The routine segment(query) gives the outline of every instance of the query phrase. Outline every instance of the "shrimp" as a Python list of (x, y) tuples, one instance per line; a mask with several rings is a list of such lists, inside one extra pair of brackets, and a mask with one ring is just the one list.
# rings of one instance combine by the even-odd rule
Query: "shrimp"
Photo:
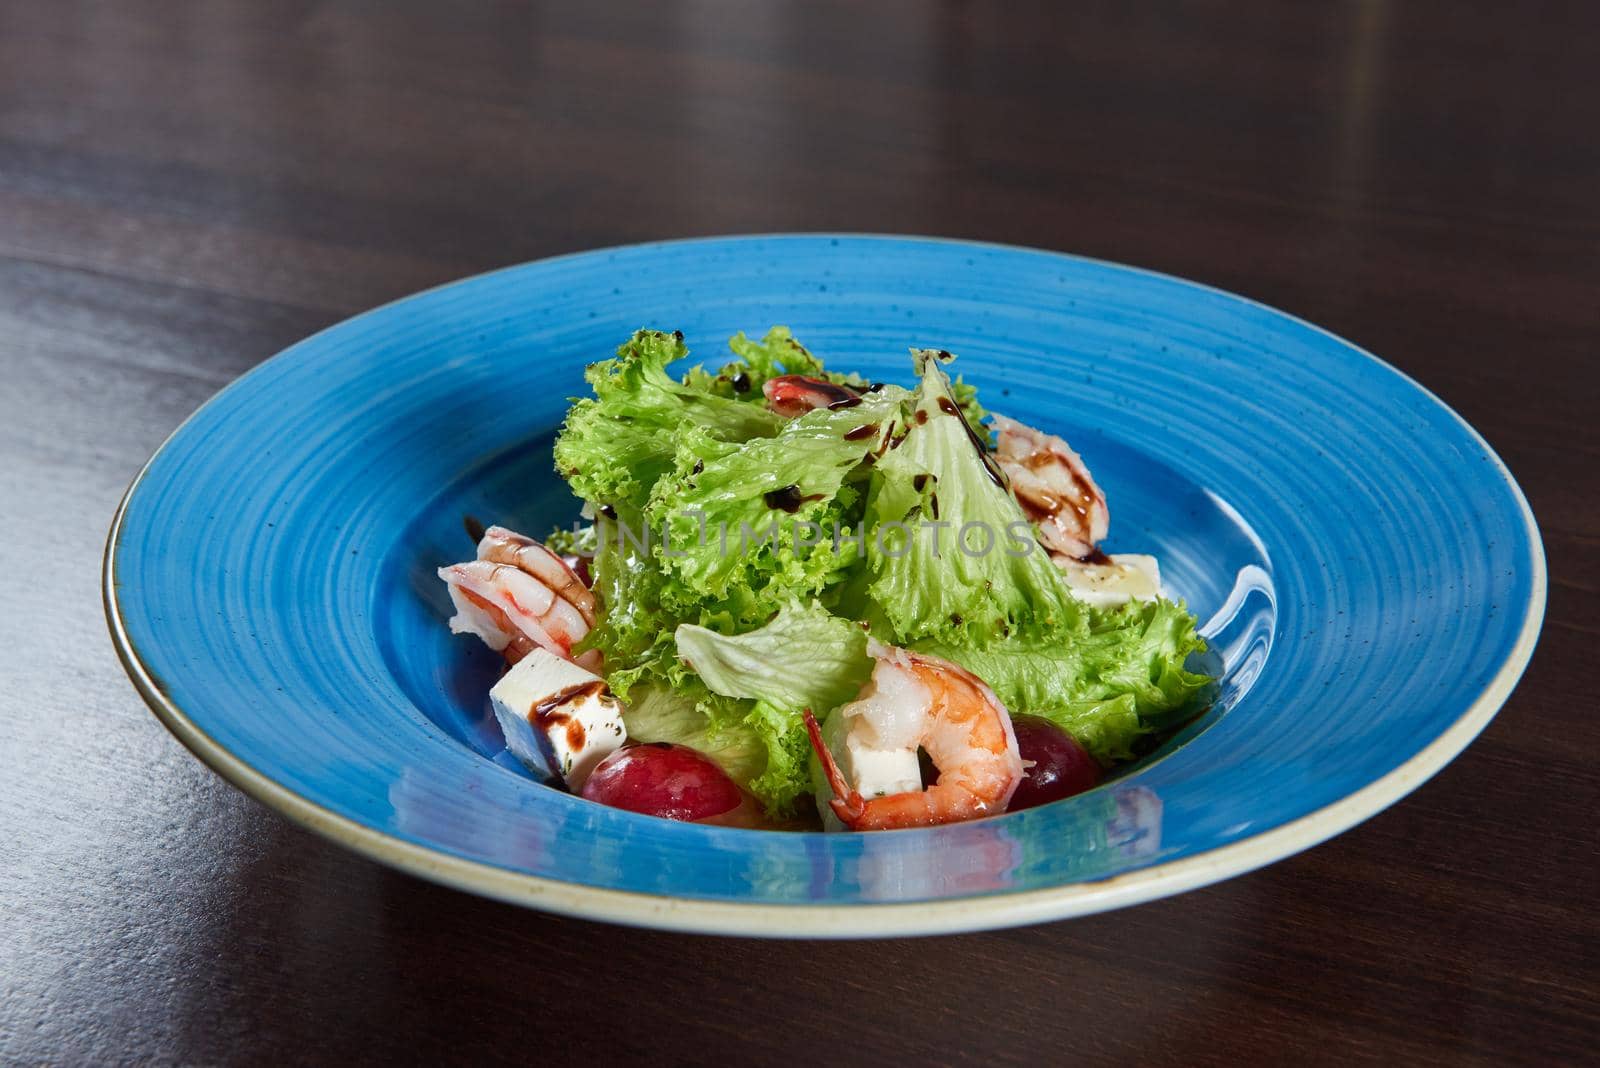
[(596, 602), (592, 593), (565, 560), (537, 541), (500, 526), (494, 526), (487, 529), (478, 546), (478, 559), (515, 566), (538, 579), (579, 612), (587, 627), (592, 627), (596, 619)]
[(768, 379), (762, 387), (768, 408), (776, 414), (789, 418), (797, 417), (808, 411), (821, 408), (833, 409), (853, 406), (861, 402), (860, 394), (851, 388), (820, 379), (799, 375), (781, 375)]
[(535, 540), (498, 526), (487, 529), (479, 543), (476, 560), (440, 568), (438, 574), (447, 584), (456, 612), (450, 621), (451, 632), (475, 634), (513, 665), (537, 647), (596, 671), (601, 664), (598, 650), (573, 657), (572, 646), (588, 634), (597, 619), (594, 595), (560, 557)]
[(1048, 551), (1077, 560), (1092, 560), (1097, 556), (1097, 543), (1107, 535), (1110, 518), (1106, 498), (1077, 453), (1060, 437), (1046, 434), (996, 413), (993, 417), (998, 436), (997, 461), (1010, 482), (1012, 492), (1026, 515), (1038, 525), (1040, 540)]
[(1025, 513), (1038, 524), (1039, 536), (1053, 564), (1062, 571), (1074, 597), (1091, 605), (1111, 606), (1161, 597), (1160, 569), (1154, 556), (1134, 554), (1107, 555), (1097, 547), (1109, 528), (1109, 513), (1105, 497), (1078, 455), (1061, 438), (1047, 435), (1000, 415), (993, 416), (999, 433), (998, 462), (1009, 478), (1012, 491)]
[(937, 781), (926, 788), (866, 798), (846, 779), (823, 739), (821, 729), (810, 709), (803, 713), (808, 732), (835, 796), (829, 803), (840, 820), (852, 830), (878, 830), (945, 824), (1003, 812), (1025, 771), (1008, 712), (988, 686), (962, 667), (940, 658), (874, 643), (868, 644), (875, 661), (873, 676), (858, 699), (833, 713), (848, 718), (847, 735), (862, 735), (867, 744), (879, 750), (925, 751), (939, 772)]

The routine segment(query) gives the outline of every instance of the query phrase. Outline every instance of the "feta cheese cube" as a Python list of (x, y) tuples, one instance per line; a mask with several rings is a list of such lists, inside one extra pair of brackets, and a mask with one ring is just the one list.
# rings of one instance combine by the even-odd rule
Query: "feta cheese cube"
[(491, 703), (511, 753), (538, 776), (563, 779), (572, 790), (579, 790), (597, 763), (628, 740), (620, 705), (607, 691), (603, 678), (540, 647), (521, 659), (490, 691)]
[(1095, 606), (1115, 606), (1134, 600), (1154, 600), (1161, 596), (1159, 568), (1155, 557), (1142, 554), (1112, 554), (1109, 564), (1094, 564), (1058, 557), (1055, 562), (1062, 571), (1073, 596), (1082, 602)]
[(847, 735), (839, 761), (842, 772), (862, 796), (868, 799), (905, 792), (916, 792), (922, 790), (921, 771), (916, 748), (881, 749), (869, 747), (853, 735)]

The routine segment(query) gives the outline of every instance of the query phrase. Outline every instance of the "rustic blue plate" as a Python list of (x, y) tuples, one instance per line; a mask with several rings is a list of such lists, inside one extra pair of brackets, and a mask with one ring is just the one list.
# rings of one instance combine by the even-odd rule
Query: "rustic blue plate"
[[(539, 908), (632, 924), (771, 936), (860, 936), (965, 930), (1065, 917), (1150, 899), (1237, 874), (1312, 845), (1375, 813), (1421, 783), (1470, 742), (1503, 702), (1529, 659), (1544, 611), (1546, 572), (1535, 521), (1511, 476), (1478, 434), (1416, 383), (1336, 336), (1251, 301), (1153, 273), (1041, 251), (914, 238), (783, 236), (686, 241), (606, 250), (527, 264), (444, 287), (365, 313), (294, 346), (222, 391), (173, 434), (136, 480), (115, 520), (104, 570), (107, 616), (128, 672), (162, 721), (203, 760), (251, 795), (352, 849), (431, 879)], [(871, 835), (780, 834), (678, 824), (602, 807), (535, 784), (508, 758), (483, 696), (497, 668), (492, 653), (446, 632), (447, 597), (433, 570), (468, 553), (463, 513), (538, 532), (572, 518), (575, 503), (551, 470), (549, 445), (584, 368), (641, 325), (682, 330), (701, 358), (719, 362), (727, 335), (784, 322), (835, 366), (905, 381), (910, 345), (952, 349), (989, 406), (1069, 437), (1109, 492), (1113, 549), (1156, 552), (1171, 586), (1202, 618), (1224, 680), (1213, 710), (1125, 776), (1067, 802), (965, 825)]]

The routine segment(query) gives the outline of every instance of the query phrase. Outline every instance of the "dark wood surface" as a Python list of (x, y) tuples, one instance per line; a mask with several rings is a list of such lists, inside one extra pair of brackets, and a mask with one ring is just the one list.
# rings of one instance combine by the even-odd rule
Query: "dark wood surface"
[[(1361, 3), (974, 4), (587, 4), (0, 2), (0, 784), (0, 1063), (578, 1062), (627, 1056), (667, 1063), (1350, 1063), (1576, 1063), (1597, 1057), (1597, 590), (1600, 586), (1600, 351), (1600, 6)], [(1480, 428), (1522, 481), (1547, 539), (1552, 582), (1544, 637), (1521, 686), (1475, 746), (1412, 797), (1337, 840), (1245, 878), (1129, 911), (1003, 933), (861, 944), (762, 943), (640, 932), (529, 913), (416, 881), (345, 853), (245, 799), (193, 760), (148, 714), (112, 657), (96, 590), (102, 539), (120, 492), (165, 434), (221, 385), (293, 340), (375, 303), (482, 269), (593, 246), (680, 235), (821, 228), (959, 235), (1064, 249), (1169, 271), (1248, 294), (1344, 333), (1413, 374)]]

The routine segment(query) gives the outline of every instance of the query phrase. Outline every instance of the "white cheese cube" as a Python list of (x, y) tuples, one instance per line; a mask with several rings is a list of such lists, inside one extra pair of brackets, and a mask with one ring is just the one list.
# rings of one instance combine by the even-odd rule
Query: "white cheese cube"
[(853, 734), (847, 734), (842, 752), (837, 756), (842, 772), (860, 794), (866, 799), (906, 792), (919, 792), (922, 788), (920, 762), (915, 748), (884, 749), (873, 748), (861, 742)]
[(1154, 556), (1139, 554), (1112, 554), (1109, 564), (1094, 564), (1058, 557), (1055, 562), (1062, 571), (1073, 596), (1084, 603), (1095, 606), (1115, 606), (1133, 600), (1146, 601), (1161, 597), (1159, 566)]
[[(916, 748), (876, 748), (866, 743), (865, 737), (869, 732), (853, 717), (844, 716), (842, 710), (835, 712), (823, 726), (823, 738), (845, 778), (865, 799), (905, 792), (918, 792), (922, 790), (921, 769)], [(831, 809), (832, 792), (822, 783), (817, 792), (818, 807), (827, 830), (839, 831), (846, 829)]]
[(603, 678), (540, 647), (521, 659), (490, 691), (491, 702), (511, 753), (536, 774), (546, 778), (561, 777), (574, 792), (579, 789), (597, 763), (627, 741), (620, 704), (608, 692)]

